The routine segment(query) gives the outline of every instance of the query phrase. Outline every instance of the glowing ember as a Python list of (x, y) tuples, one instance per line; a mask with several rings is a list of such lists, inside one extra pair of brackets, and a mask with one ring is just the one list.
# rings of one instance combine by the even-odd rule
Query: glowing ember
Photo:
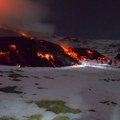
[(73, 58), (77, 59), (78, 61), (78, 57), (77, 53), (75, 53), (72, 49), (65, 47), (62, 45), (61, 47), (63, 48), (64, 52)]
[(24, 37), (28, 37), (27, 38), (30, 36), (26, 35), (28, 34), (24, 32), (20, 32), (20, 35)]
[(0, 52), (0, 56), (9, 55), (9, 52)]
[(103, 55), (102, 59), (107, 61), (111, 60), (105, 55)]
[(90, 50), (87, 50), (88, 55), (89, 54), (93, 54), (94, 53)]
[(60, 46), (62, 47), (65, 53), (66, 54), (73, 58), (78, 60), (81, 61), (87, 61), (89, 59), (94, 59), (102, 61), (106, 61), (106, 62), (110, 59), (104, 55), (101, 55), (95, 51), (93, 51), (89, 49), (86, 49), (82, 48), (84, 49), (77, 48), (73, 48), (65, 47), (64, 45)]
[(90, 50), (86, 50), (87, 54), (88, 57), (89, 55), (89, 58), (93, 58), (93, 52)]
[(4, 59), (9, 63), (10, 62), (9, 55), (11, 53), (7, 52), (0, 52), (0, 59), (3, 58)]
[(71, 62), (71, 65), (74, 66), (78, 66), (80, 64), (73, 62)]
[(54, 56), (50, 54), (45, 53), (43, 54), (39, 52), (37, 52), (37, 56), (41, 58), (44, 58), (50, 61), (50, 63), (54, 66), (56, 66), (54, 62)]
[(16, 50), (17, 49), (16, 45), (9, 45), (9, 46), (12, 50)]
[(83, 61), (87, 61), (86, 57), (82, 56), (80, 56), (80, 60)]
[(18, 33), (23, 37), (30, 39), (30, 40), (34, 40), (36, 38), (34, 36), (28, 35), (30, 34), (25, 32), (21, 32), (15, 31)]
[(48, 60), (53, 60), (54, 62), (54, 56), (50, 54), (45, 54), (47, 53), (43, 54), (39, 52), (37, 54), (38, 57), (45, 58)]

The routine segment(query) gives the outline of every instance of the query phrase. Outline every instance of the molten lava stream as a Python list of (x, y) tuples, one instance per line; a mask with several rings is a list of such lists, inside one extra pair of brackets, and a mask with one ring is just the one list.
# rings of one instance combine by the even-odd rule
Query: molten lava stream
[(10, 48), (15, 51), (16, 49), (17, 51), (17, 49), (16, 45), (9, 45), (9, 49)]
[(71, 57), (76, 59), (79, 60), (78, 54), (74, 52), (71, 48), (68, 48), (62, 45), (61, 47), (62, 47), (65, 53)]
[(54, 67), (56, 66), (54, 62), (55, 60), (54, 61), (54, 56), (52, 54), (48, 53), (46, 53), (42, 54), (41, 52), (37, 52), (37, 55), (38, 57), (47, 59)]

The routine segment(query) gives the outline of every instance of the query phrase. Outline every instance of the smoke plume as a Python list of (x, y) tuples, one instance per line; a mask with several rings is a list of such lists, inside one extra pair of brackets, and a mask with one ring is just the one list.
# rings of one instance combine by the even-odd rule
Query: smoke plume
[(2, 24), (17, 28), (17, 29), (28, 30), (38, 32), (54, 32), (54, 27), (53, 25), (44, 23), (44, 21), (48, 18), (49, 14), (48, 10), (49, 12), (48, 6), (47, 6), (42, 2), (38, 2), (27, 0), (0, 0), (0, 24)]

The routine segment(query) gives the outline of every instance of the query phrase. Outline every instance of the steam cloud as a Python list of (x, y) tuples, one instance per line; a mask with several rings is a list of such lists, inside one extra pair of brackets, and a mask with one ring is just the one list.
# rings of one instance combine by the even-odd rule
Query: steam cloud
[(44, 19), (45, 21), (49, 15), (48, 8), (42, 1), (40, 2), (39, 0), (39, 3), (34, 1), (35, 2), (28, 0), (0, 0), (0, 24), (4, 24), (9, 26), (24, 30), (27, 30), (39, 32), (54, 32), (54, 26), (52, 25), (43, 23)]

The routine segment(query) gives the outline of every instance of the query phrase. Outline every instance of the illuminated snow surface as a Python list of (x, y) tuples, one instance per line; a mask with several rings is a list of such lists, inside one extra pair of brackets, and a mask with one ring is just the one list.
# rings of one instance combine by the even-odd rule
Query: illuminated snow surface
[[(93, 63), (83, 63), (83, 65), (73, 67), (53, 68), (29, 68), (27, 67), (23, 68), (4, 66), (0, 66), (0, 88), (11, 86), (17, 86), (16, 90), (24, 93), (20, 93), (22, 94), (0, 92), (0, 116), (6, 115), (7, 116), (16, 116), (21, 120), (25, 118), (22, 116), (28, 116), (40, 113), (44, 116), (42, 120), (51, 120), (58, 115), (52, 112), (45, 111), (45, 109), (41, 109), (37, 107), (34, 103), (31, 104), (25, 103), (29, 101), (42, 100), (62, 100), (66, 102), (69, 107), (81, 109), (79, 110), (83, 111), (79, 114), (73, 114), (69, 113), (63, 114), (58, 114), (59, 115), (69, 116), (73, 120), (120, 120), (120, 69), (115, 67), (110, 66), (105, 64), (104, 65)], [(10, 77), (7, 77), (11, 74), (19, 74), (23, 76), (23, 77), (18, 78), (18, 81)]]
[[(44, 116), (42, 120), (51, 120), (58, 115), (52, 112), (46, 111), (37, 107), (34, 103), (29, 104), (25, 102), (40, 100), (62, 100), (66, 102), (69, 107), (81, 109), (79, 110), (83, 111), (79, 114), (72, 114), (68, 113), (59, 115), (69, 116), (73, 120), (120, 120), (120, 62), (117, 62), (117, 65), (97, 64), (96, 61), (90, 61), (89, 63), (85, 62), (79, 66), (75, 66), (56, 68), (44, 68), (34, 67), (36, 68), (28, 67), (22, 68), (6, 66), (0, 66), (0, 89), (5, 87), (16, 86), (16, 91), (21, 92), (21, 94), (11, 93), (7, 93), (0, 91), (0, 116), (16, 116), (20, 120), (24, 120), (24, 116), (29, 116), (40, 113)], [(72, 46), (90, 48), (99, 52), (103, 54), (107, 54), (110, 58), (114, 58), (119, 52), (120, 41), (108, 40), (84, 40), (76, 43), (71, 41), (65, 42)], [(23, 77), (14, 78), (10, 77), (10, 74), (18, 74)]]

